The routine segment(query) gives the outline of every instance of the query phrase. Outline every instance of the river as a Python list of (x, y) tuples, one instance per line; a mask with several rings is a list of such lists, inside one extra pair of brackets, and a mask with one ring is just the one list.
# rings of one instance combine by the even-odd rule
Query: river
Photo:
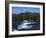
[(23, 31), (34, 30), (40, 30), (40, 22), (36, 21), (30, 21), (24, 20), (22, 21), (12, 21), (12, 31)]

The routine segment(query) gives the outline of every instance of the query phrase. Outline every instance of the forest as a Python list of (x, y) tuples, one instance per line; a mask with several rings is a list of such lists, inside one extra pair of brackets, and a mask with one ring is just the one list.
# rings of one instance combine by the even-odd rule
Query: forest
[(21, 20), (25, 20), (34, 21), (40, 21), (40, 13), (36, 13), (28, 12), (24, 12), (23, 14), (23, 12), (19, 14), (12, 14), (12, 20), (19, 20), (17, 21)]

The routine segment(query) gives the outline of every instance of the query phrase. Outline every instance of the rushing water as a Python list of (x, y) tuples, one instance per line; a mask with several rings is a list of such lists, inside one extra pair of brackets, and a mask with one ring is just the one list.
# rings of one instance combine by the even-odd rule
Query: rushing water
[(12, 31), (21, 31), (32, 30), (40, 30), (40, 22), (36, 21), (37, 22), (31, 21), (24, 20), (22, 21), (12, 21)]

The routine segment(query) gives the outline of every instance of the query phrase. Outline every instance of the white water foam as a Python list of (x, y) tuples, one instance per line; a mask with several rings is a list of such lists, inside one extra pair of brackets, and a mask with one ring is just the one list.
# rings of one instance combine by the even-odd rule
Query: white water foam
[(24, 29), (22, 28), (27, 29), (34, 27), (32, 25), (28, 26), (26, 25), (29, 24), (34, 24), (31, 22), (26, 21), (28, 20), (24, 20), (24, 21), (19, 27), (18, 25), (18, 29)]

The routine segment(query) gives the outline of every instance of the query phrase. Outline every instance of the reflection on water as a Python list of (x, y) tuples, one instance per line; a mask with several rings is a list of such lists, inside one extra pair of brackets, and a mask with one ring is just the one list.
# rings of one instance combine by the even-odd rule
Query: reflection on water
[(21, 31), (32, 30), (40, 30), (40, 22), (35, 21), (37, 22), (31, 21), (24, 20), (22, 21), (12, 21), (12, 31)]

